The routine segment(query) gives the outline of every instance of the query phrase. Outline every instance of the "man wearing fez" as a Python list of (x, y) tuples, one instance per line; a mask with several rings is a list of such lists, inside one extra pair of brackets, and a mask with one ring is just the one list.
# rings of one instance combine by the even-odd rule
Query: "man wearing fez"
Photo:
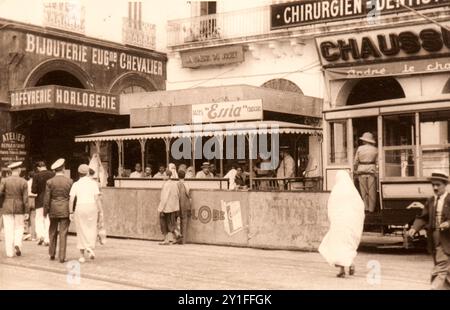
[(427, 228), (428, 250), (432, 253), (434, 261), (434, 267), (431, 276), (431, 283), (432, 289), (450, 289), (450, 201), (450, 197), (446, 188), (449, 181), (448, 174), (437, 172), (432, 174), (430, 180), (433, 187), (434, 195), (428, 199), (420, 216), (418, 216), (409, 232), (409, 236), (413, 237), (423, 228)]
[(65, 263), (67, 240), (67, 236), (70, 224), (69, 213), (70, 215), (69, 206), (70, 190), (74, 181), (64, 175), (65, 163), (65, 159), (58, 159), (50, 168), (57, 174), (46, 182), (46, 188), (44, 198), (44, 216), (49, 216), (50, 221), (49, 234), (50, 243), (49, 248), (49, 253), (51, 261), (55, 259), (58, 234), (59, 232), (59, 249), (58, 256), (61, 263)]
[(35, 225), (36, 233), (38, 240), (38, 245), (42, 245), (44, 243), (45, 247), (49, 245), (49, 229), (50, 223), (49, 218), (44, 216), (43, 208), (44, 206), (44, 198), (46, 186), (46, 182), (50, 179), (54, 177), (55, 174), (52, 172), (47, 170), (46, 163), (41, 161), (36, 164), (38, 172), (35, 175), (32, 182), (32, 193), (38, 195), (35, 199), (35, 207), (36, 211), (35, 220)]
[(9, 165), (8, 168), (12, 170), (12, 174), (6, 178), (2, 178), (0, 185), (0, 194), (5, 198), (2, 205), (3, 211), (3, 217), (5, 241), (5, 248), (7, 257), (13, 257), (15, 252), (16, 256), (21, 256), (22, 239), (24, 231), (24, 220), (28, 220), (29, 216), (28, 193), (28, 185), (26, 180), (20, 177), (22, 162), (17, 162)]

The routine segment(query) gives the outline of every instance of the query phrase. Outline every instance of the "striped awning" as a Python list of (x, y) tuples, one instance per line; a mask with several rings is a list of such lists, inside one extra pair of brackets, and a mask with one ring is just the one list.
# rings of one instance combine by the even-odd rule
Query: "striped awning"
[(255, 122), (244, 122), (189, 125), (136, 128), (116, 129), (88, 135), (78, 136), (74, 139), (77, 142), (119, 141), (130, 140), (162, 139), (167, 138), (184, 138), (216, 136), (241, 135), (281, 134), (293, 134), (316, 135), (322, 135), (322, 129), (318, 127), (278, 121), (257, 121)]

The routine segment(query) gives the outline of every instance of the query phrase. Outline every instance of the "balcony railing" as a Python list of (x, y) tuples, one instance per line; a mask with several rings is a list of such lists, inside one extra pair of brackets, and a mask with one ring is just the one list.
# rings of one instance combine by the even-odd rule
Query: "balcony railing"
[(154, 24), (147, 23), (125, 17), (123, 18), (122, 35), (122, 40), (123, 44), (129, 45), (155, 50), (156, 34), (156, 28)]
[(252, 9), (201, 16), (185, 19), (173, 20), (168, 22), (168, 47), (198, 42), (220, 39), (232, 39), (265, 34), (270, 32), (270, 6), (266, 6)]

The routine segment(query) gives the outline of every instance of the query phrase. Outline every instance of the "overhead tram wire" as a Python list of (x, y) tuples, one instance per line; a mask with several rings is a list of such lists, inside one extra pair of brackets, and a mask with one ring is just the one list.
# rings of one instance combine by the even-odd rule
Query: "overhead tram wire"
[(446, 25), (442, 24), (442, 23), (437, 21), (414, 9), (400, 2), (400, 0), (396, 0), (396, 3), (400, 6), (406, 9), (423, 18), (426, 20), (430, 21), (430, 22), (439, 26), (447, 30), (448, 31), (450, 31), (450, 28)]
[(283, 78), (292, 74), (305, 72), (317, 66), (320, 66), (320, 62), (315, 61), (299, 69), (291, 71), (275, 72), (255, 74), (235, 76), (229, 76), (223, 77), (221, 76), (232, 71), (237, 67), (231, 68), (211, 78), (197, 79), (190, 80), (170, 81), (167, 82), (173, 84), (180, 83), (184, 83), (195, 82), (199, 81), (200, 83), (194, 85), (188, 88), (193, 88), (213, 80), (224, 79), (245, 78), (252, 77), (269, 76), (282, 75), (276, 78)]

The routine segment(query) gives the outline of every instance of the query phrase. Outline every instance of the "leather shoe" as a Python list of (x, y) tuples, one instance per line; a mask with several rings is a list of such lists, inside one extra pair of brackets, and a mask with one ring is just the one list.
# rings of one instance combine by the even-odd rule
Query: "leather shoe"
[(21, 251), (19, 247), (17, 246), (15, 246), (15, 252), (16, 256), (21, 256)]

